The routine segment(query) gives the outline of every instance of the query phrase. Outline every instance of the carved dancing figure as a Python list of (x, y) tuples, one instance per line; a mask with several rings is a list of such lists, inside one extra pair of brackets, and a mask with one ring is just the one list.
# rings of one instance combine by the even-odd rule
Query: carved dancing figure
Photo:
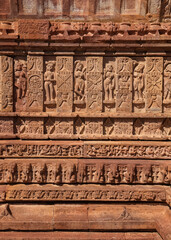
[(16, 64), (15, 73), (15, 78), (16, 80), (15, 85), (17, 89), (17, 99), (21, 99), (25, 97), (26, 96), (27, 86), (27, 68), (26, 64), (22, 64), (21, 62), (17, 62)]
[(144, 81), (144, 75), (143, 70), (144, 72), (144, 66), (145, 68), (144, 64), (140, 63), (136, 66), (136, 67), (134, 71), (134, 89), (135, 97), (135, 101), (141, 102), (143, 101), (143, 97)]
[(46, 64), (46, 71), (44, 75), (44, 79), (45, 83), (44, 83), (46, 98), (46, 103), (49, 104), (53, 104), (55, 103), (54, 96), (54, 87), (53, 82), (55, 81), (54, 76), (53, 68), (54, 66), (54, 62), (50, 61), (51, 62), (46, 62), (47, 66)]
[(171, 101), (171, 64), (168, 64), (165, 69), (165, 77), (164, 75), (165, 79), (165, 87), (164, 102), (166, 102)]
[(105, 101), (109, 101), (110, 102), (114, 101), (114, 97), (113, 94), (114, 96), (115, 80), (115, 76), (113, 70), (113, 66), (111, 64), (107, 65), (107, 66), (104, 73), (104, 85), (105, 97)]
[(74, 76), (75, 78), (75, 103), (82, 103), (80, 102), (84, 103), (85, 97), (85, 85), (86, 73), (86, 69), (81, 61), (76, 61)]

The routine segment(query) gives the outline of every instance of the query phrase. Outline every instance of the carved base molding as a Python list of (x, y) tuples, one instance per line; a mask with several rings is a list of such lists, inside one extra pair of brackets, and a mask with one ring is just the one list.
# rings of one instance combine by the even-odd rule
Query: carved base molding
[(0, 184), (12, 184), (23, 183), (27, 184), (34, 183), (51, 183), (59, 185), (67, 183), (68, 184), (80, 184), (85, 183), (90, 184), (94, 183), (101, 184), (126, 184), (124, 183), (133, 184), (160, 184), (171, 185), (171, 160), (164, 161), (148, 160), (126, 160), (90, 159), (43, 159), (5, 159), (0, 162)]
[[(131, 240), (160, 240), (158, 239), (170, 240), (171, 232), (169, 225), (171, 218), (169, 208), (166, 206), (162, 206), (158, 204), (138, 204), (134, 205), (130, 204), (119, 204), (115, 205), (107, 204), (97, 204), (95, 205), (90, 203), (86, 204), (85, 203), (75, 204), (43, 204), (24, 204), (1, 204), (0, 207), (0, 231), (0, 239), (19, 239), (23, 237), (22, 239), (49, 239), (50, 236), (53, 239), (77, 239), (80, 232), (82, 232), (79, 239), (98, 239), (111, 239), (111, 237), (116, 237), (120, 240), (122, 239)], [(14, 232), (12, 237), (10, 232), (6, 232), (3, 236), (3, 231), (9, 230)], [(45, 231), (43, 237), (41, 231)], [(55, 230), (60, 232), (50, 232)], [(29, 231), (29, 235), (25, 236), (25, 235)], [(20, 229), (21, 233), (17, 233)], [(72, 231), (67, 233), (68, 230)], [(102, 230), (104, 233), (101, 234)]]
[(58, 232), (36, 232), (38, 233), (30, 232), (4, 232), (0, 232), (0, 240), (67, 240), (73, 240), (77, 239), (82, 240), (110, 240), (112, 239), (123, 240), (162, 240), (162, 239), (158, 233), (154, 232), (150, 233), (146, 232), (142, 233), (138, 232), (130, 233), (114, 233), (102, 232), (104, 233), (98, 232), (91, 233), (80, 231), (82, 232), (64, 232), (60, 231)]

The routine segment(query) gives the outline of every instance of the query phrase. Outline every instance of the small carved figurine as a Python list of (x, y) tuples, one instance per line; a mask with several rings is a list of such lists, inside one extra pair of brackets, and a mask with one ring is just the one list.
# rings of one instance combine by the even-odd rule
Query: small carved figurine
[(18, 61), (16, 64), (15, 71), (15, 85), (17, 89), (17, 99), (21, 99), (25, 97), (26, 96), (27, 86), (27, 68), (26, 64), (22, 64), (22, 63)]
[(74, 103), (77, 104), (84, 104), (85, 102), (85, 85), (86, 73), (86, 69), (81, 61), (80, 62), (79, 60), (75, 62), (76, 66), (75, 64), (75, 70), (74, 74), (75, 80), (75, 91), (74, 89), (75, 95), (75, 99)]
[(114, 97), (115, 81), (115, 76), (113, 70), (114, 70), (112, 65), (110, 63), (106, 68), (104, 74), (104, 84), (105, 98), (104, 103), (113, 103), (114, 101)]
[(50, 61), (51, 62), (46, 62), (47, 66), (46, 64), (46, 71), (44, 75), (44, 79), (45, 83), (44, 84), (45, 90), (46, 100), (45, 104), (55, 104), (54, 95), (54, 85), (55, 79), (53, 70), (54, 66), (54, 62)]
[(165, 69), (165, 76), (164, 74), (165, 80), (165, 84), (164, 99), (164, 103), (171, 103), (171, 64), (168, 64)]
[(134, 74), (134, 101), (138, 103), (144, 102), (143, 97), (144, 99), (143, 95), (144, 85), (144, 75), (143, 70), (144, 72), (144, 66), (145, 68), (144, 64), (140, 63), (135, 67)]

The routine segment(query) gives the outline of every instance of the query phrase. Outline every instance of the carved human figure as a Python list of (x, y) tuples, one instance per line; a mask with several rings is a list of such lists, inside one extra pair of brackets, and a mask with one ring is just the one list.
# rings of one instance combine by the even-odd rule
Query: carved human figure
[(114, 72), (113, 66), (110, 64), (108, 64), (104, 72), (104, 85), (105, 97), (105, 101), (114, 101), (114, 97), (115, 81), (115, 76), (113, 70)]
[(55, 103), (54, 96), (54, 83), (55, 79), (53, 70), (54, 66), (54, 62), (50, 61), (51, 62), (46, 62), (46, 71), (44, 75), (44, 82), (45, 80), (44, 84), (45, 90), (46, 100), (46, 104), (53, 104)]
[(140, 63), (135, 67), (134, 72), (134, 100), (140, 102), (144, 101), (143, 100), (143, 96), (144, 82), (144, 67), (145, 67), (143, 63)]
[(15, 69), (15, 85), (17, 89), (17, 99), (21, 99), (25, 97), (26, 96), (27, 86), (27, 68), (26, 64), (24, 64), (18, 61), (16, 64)]
[(75, 80), (75, 91), (74, 89), (75, 95), (75, 103), (82, 103), (80, 102), (84, 103), (85, 99), (85, 85), (86, 73), (86, 69), (81, 61), (80, 62), (79, 60), (75, 62), (75, 70), (74, 74)]
[(165, 102), (170, 101), (171, 101), (171, 64), (168, 64), (165, 69), (165, 73), (164, 78), (165, 76), (165, 87), (164, 100)]
[(165, 14), (163, 15), (168, 16), (171, 14), (171, 0), (166, 0), (165, 10)]

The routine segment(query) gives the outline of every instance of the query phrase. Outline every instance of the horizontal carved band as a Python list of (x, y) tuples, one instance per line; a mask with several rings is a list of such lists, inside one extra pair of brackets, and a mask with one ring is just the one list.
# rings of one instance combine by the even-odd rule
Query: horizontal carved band
[(52, 159), (53, 160), (34, 159), (36, 160), (23, 159), (21, 160), (18, 159), (14, 160), (5, 160), (0, 162), (0, 184), (13, 183), (45, 183), (62, 184), (66, 183), (77, 184), (87, 183), (112, 184), (136, 183), (137, 184), (171, 184), (171, 161), (140, 161), (134, 160), (130, 161), (118, 160), (101, 160), (99, 159), (95, 161), (87, 159), (85, 160), (81, 159), (75, 160), (59, 160), (61, 159), (56, 160)]
[(136, 140), (134, 139), (153, 140), (164, 140), (171, 139), (171, 118), (133, 118), (116, 118), (112, 117), (100, 118), (93, 117), (95, 118), (71, 117), (70, 118), (64, 117), (16, 117), (12, 117), (0, 117), (0, 137), (5, 139), (6, 138), (36, 139), (62, 139), (60, 138), (69, 139), (129, 139)]
[(0, 158), (5, 158), (24, 157), (35, 158), (39, 157), (46, 158), (52, 158), (54, 157), (59, 158), (63, 157), (64, 158), (68, 157), (71, 158), (79, 158), (83, 157), (88, 158), (112, 158), (143, 159), (171, 159), (171, 142), (152, 142), (141, 141), (143, 142), (111, 141), (96, 142), (90, 141), (38, 141), (31, 141), (9, 140), (7, 141), (0, 141)]
[(0, 196), (2, 202), (9, 201), (118, 201), (122, 201), (127, 202), (131, 201), (146, 202), (162, 202), (167, 203), (171, 206), (171, 198), (170, 187), (158, 187), (152, 186), (154, 187), (136, 186), (125, 186), (127, 185), (119, 186), (100, 186), (96, 185), (84, 186), (85, 185), (77, 186), (51, 186), (49, 185), (44, 187), (37, 185), (30, 186), (22, 185), (18, 185), (16, 186), (2, 186), (3, 190), (1, 190)]
[[(140, 24), (136, 23), (128, 23), (100, 22), (57, 22), (45, 20), (34, 20), (24, 19), (19, 21), (11, 22), (0, 22), (1, 29), (0, 30), (0, 39), (17, 39), (15, 38), (32, 40), (33, 39), (46, 40), (58, 42), (87, 43), (110, 43), (121, 40), (124, 41), (133, 41), (168, 40), (170, 39), (170, 23), (144, 23)], [(171, 22), (171, 16), (170, 19)]]
[[(1, 76), (0, 83), (2, 87), (0, 94), (0, 112), (7, 112), (36, 112), (40, 113), (44, 112), (49, 113), (66, 113), (72, 118), (72, 113), (83, 114), (94, 113), (98, 114), (103, 113), (107, 115), (125, 113), (125, 117), (133, 112), (141, 117), (141, 114), (158, 113), (171, 113), (171, 85), (170, 81), (171, 67), (171, 57), (129, 57), (127, 56), (123, 57), (77, 56), (46, 56), (36, 55), (38, 56), (27, 55), (27, 57), (15, 57), (14, 62), (15, 69), (13, 66), (13, 57), (0, 56)], [(19, 125), (25, 125), (29, 124), (29, 117), (26, 121), (23, 119), (19, 120)], [(108, 125), (113, 125), (109, 118), (103, 121)], [(77, 125), (81, 125), (81, 118), (76, 120)], [(90, 125), (96, 125), (86, 118), (85, 123), (90, 122)], [(56, 119), (56, 126), (60, 125), (60, 120)], [(53, 125), (51, 118), (47, 124)], [(20, 131), (24, 131), (25, 127), (21, 127)], [(135, 123), (139, 126), (141, 122)], [(149, 125), (156, 125), (153, 122)], [(164, 124), (169, 125), (169, 121)], [(53, 132), (53, 128), (49, 130)]]

